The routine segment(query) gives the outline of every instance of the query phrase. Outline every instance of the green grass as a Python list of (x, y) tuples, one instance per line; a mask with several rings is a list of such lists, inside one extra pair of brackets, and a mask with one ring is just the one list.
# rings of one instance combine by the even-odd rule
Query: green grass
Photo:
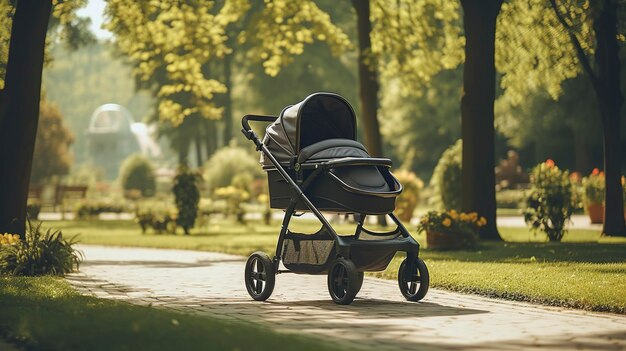
[[(435, 287), (496, 297), (590, 310), (626, 313), (626, 296), (623, 292), (626, 285), (626, 238), (602, 238), (599, 232), (588, 230), (571, 230), (560, 243), (548, 243), (545, 235), (532, 233), (524, 228), (501, 228), (501, 233), (506, 242), (483, 242), (478, 249), (471, 251), (440, 252), (423, 249), (421, 256), (427, 263), (431, 273), (431, 285)], [(269, 226), (255, 223), (244, 226), (225, 221), (216, 221), (189, 236), (141, 234), (137, 225), (131, 222), (51, 222), (46, 224), (62, 229), (65, 235), (81, 233), (80, 243), (91, 244), (170, 248), (224, 252), (245, 255), (257, 250), (262, 250), (271, 254), (275, 248), (280, 223)], [(396, 280), (397, 268), (401, 260), (400, 254), (385, 271), (373, 275)], [(301, 220), (292, 229), (311, 233), (319, 227), (315, 222)], [(350, 233), (353, 227), (348, 225), (338, 225), (338, 230), (343, 233)], [(417, 240), (423, 243), (425, 238), (417, 235)]]
[(0, 336), (26, 349), (49, 350), (254, 350), (262, 349), (279, 350), (288, 345), (290, 349), (307, 350), (329, 349), (329, 345), (309, 338), (282, 334), (254, 325), (221, 321), (207, 317), (201, 317), (148, 307), (136, 306), (114, 301), (80, 295), (62, 279), (50, 277), (0, 277)]

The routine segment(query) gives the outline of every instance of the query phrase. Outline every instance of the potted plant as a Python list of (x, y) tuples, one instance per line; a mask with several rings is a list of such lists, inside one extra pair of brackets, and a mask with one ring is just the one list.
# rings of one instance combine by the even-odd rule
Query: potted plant
[(476, 212), (469, 213), (459, 213), (453, 209), (445, 212), (431, 211), (421, 217), (418, 227), (418, 232), (426, 232), (427, 248), (435, 250), (456, 250), (471, 247), (477, 242), (479, 228), (485, 225), (487, 221), (484, 217), (480, 217)]
[(583, 178), (584, 200), (585, 208), (589, 216), (592, 223), (604, 223), (604, 205), (603, 205), (605, 194), (605, 184), (604, 173), (599, 171), (597, 168), (594, 168), (591, 174), (587, 177)]

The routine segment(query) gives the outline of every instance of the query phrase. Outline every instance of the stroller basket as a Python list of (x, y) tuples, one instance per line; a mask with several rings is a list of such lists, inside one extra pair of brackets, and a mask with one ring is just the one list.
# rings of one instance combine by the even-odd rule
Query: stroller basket
[[(286, 232), (282, 256), (284, 266), (295, 273), (318, 274), (326, 274), (336, 255), (334, 237), (323, 228), (313, 234)], [(354, 235), (342, 236), (342, 240), (350, 243), (355, 246), (351, 253), (352, 259), (357, 269), (363, 271), (384, 271), (397, 251), (397, 240), (402, 241), (400, 229), (391, 232), (381, 233), (372, 232), (363, 228), (357, 239)], [(366, 244), (373, 241), (381, 243), (385, 241), (388, 245), (380, 246), (372, 246)]]

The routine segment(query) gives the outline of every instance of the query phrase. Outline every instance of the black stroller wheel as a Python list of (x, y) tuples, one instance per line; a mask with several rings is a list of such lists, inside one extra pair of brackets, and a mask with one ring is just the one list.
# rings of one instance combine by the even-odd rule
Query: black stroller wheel
[(275, 284), (275, 272), (273, 263), (265, 253), (261, 252), (255, 252), (248, 257), (245, 268), (245, 276), (244, 276), (246, 288), (249, 294), (254, 300), (263, 301), (270, 297), (273, 291)]
[(353, 301), (362, 283), (362, 279), (359, 279), (359, 275), (353, 262), (347, 259), (342, 258), (338, 258), (329, 271), (328, 276), (328, 289), (331, 297), (335, 303), (342, 305), (348, 305)]
[(357, 290), (356, 288), (357, 293), (357, 295), (362, 286), (364, 279), (364, 272), (360, 271), (359, 271), (357, 275), (358, 276), (357, 285)]
[(403, 260), (398, 271), (398, 282), (401, 293), (408, 301), (412, 301), (414, 302), (419, 301), (425, 297), (429, 287), (429, 273), (426, 265), (422, 259), (417, 258), (415, 263), (416, 269), (411, 272), (407, 272), (406, 266), (407, 264), (407, 259)]

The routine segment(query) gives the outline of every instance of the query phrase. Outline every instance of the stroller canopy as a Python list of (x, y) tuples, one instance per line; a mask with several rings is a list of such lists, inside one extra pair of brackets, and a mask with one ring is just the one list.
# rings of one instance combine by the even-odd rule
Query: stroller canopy
[(345, 139), (356, 140), (356, 117), (354, 111), (348, 102), (339, 95), (331, 93), (314, 93), (295, 105), (289, 106), (282, 111), (278, 119), (267, 127), (264, 142), (280, 163), (288, 162), (292, 156), (298, 155), (303, 148), (327, 139)]

